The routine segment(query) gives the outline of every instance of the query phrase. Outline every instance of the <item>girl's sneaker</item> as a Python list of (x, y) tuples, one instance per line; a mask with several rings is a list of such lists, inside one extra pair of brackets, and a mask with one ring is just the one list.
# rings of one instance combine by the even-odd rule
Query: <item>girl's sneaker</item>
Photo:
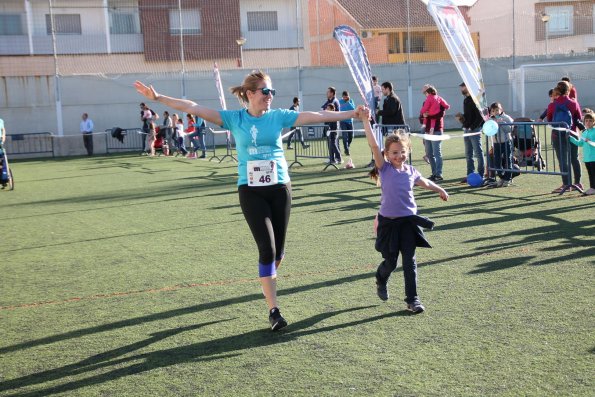
[(414, 314), (418, 314), (424, 312), (425, 308), (418, 299), (416, 301), (407, 304), (407, 310), (413, 312)]

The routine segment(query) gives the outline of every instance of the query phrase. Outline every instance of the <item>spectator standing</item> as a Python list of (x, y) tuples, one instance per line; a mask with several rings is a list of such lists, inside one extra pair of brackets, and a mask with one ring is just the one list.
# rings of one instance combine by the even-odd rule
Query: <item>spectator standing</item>
[(198, 158), (206, 158), (206, 150), (205, 137), (206, 123), (202, 118), (198, 117), (194, 118), (191, 114), (186, 115), (192, 117), (193, 129), (190, 133), (190, 117), (188, 123), (189, 128), (187, 137), (190, 143), (191, 149), (194, 151), (187, 157), (192, 158), (197, 158), (196, 152), (200, 149), (202, 151), (202, 155)]
[(380, 103), (380, 101), (382, 97), (382, 89), (381, 87), (378, 83), (377, 76), (372, 76), (372, 86), (375, 102), (375, 109), (379, 109)]
[[(570, 86), (568, 82), (560, 80), (554, 89), (553, 94), (554, 100), (548, 106), (546, 119), (551, 122), (565, 122), (571, 131), (576, 131), (576, 129), (583, 126), (581, 121), (582, 117), (582, 113), (580, 107), (577, 102), (569, 97)], [(564, 131), (552, 129), (551, 141), (562, 173), (567, 172), (567, 175), (562, 176), (562, 185), (551, 193), (559, 193), (567, 190), (572, 189), (570, 169), (566, 169), (568, 164), (566, 160), (568, 155), (568, 151), (570, 151), (570, 161), (574, 177), (574, 185), (580, 190), (582, 190), (581, 179), (581, 166), (578, 157), (578, 147), (575, 145), (568, 145), (568, 131)]]
[(163, 116), (162, 128), (164, 131), (164, 136), (165, 144), (166, 142), (168, 148), (172, 148), (173, 150), (174, 144), (173, 136), (174, 134), (174, 127), (172, 119), (168, 111), (164, 111)]
[[(424, 121), (421, 128), (429, 135), (443, 135), (443, 119), (445, 112), (451, 107), (444, 99), (439, 96), (435, 86), (427, 85), (425, 89), (426, 100), (420, 111)], [(443, 180), (443, 160), (441, 150), (442, 141), (426, 139), (424, 141), (425, 151), (431, 167), (432, 174), (428, 179), (435, 182)]]
[(93, 130), (94, 126), (93, 121), (89, 118), (87, 113), (82, 113), (82, 120), (80, 123), (80, 132), (82, 133), (84, 146), (87, 152), (88, 156), (93, 156)]
[[(377, 111), (377, 116), (382, 118), (382, 125), (397, 125), (401, 126), (405, 125), (404, 111), (400, 100), (394, 92), (392, 83), (388, 82), (383, 82), (381, 85), (382, 92), (385, 98), (384, 100), (382, 109)], [(383, 135), (388, 134), (388, 128), (383, 128)]]
[[(464, 82), (459, 85), (464, 98), (463, 107), (463, 129), (465, 133), (480, 132), (484, 122), (484, 118), (474, 102)], [(481, 133), (473, 136), (464, 137), (465, 153), (467, 168), (467, 175), (475, 172), (475, 164), (473, 158), (477, 158), (477, 171), (483, 178), (485, 169), (484, 156), (481, 139)], [(468, 183), (466, 175), (461, 181), (461, 183)]]
[[(347, 119), (340, 122), (340, 129), (342, 133), (343, 146), (345, 154), (348, 156), (350, 155), (350, 146), (353, 140), (354, 135), (353, 126), (353, 119)], [(351, 111), (356, 109), (355, 105), (347, 90), (342, 92), (342, 97), (339, 101), (340, 107), (340, 111)]]
[(332, 87), (328, 87), (326, 95), (327, 95), (327, 99), (321, 107), (321, 109), (326, 110), (328, 105), (328, 104), (332, 104), (334, 108), (334, 111), (340, 111), (340, 105), (338, 100), (336, 97), (336, 90), (335, 88), (331, 86)]
[[(290, 134), (287, 139), (287, 149), (290, 150), (294, 148), (291, 145), (292, 140), (295, 135), (296, 140), (300, 142), (302, 146), (302, 148), (307, 149), (310, 145), (306, 144), (304, 140), (303, 133), (300, 127), (296, 127)], [(299, 111), (300, 107), (300, 101), (298, 97), (294, 97), (293, 102), (289, 109), (290, 110)]]
[[(339, 126), (337, 121), (330, 121), (325, 123), (325, 133), (327, 136), (328, 140), (329, 156), (329, 160), (328, 164), (340, 164), (343, 162), (340, 151), (338, 141), (338, 130)], [(332, 103), (328, 103), (325, 110), (330, 111), (335, 111), (334, 105)]]
[(6, 138), (6, 132), (4, 123), (3, 119), (0, 118), (0, 146), (3, 146), (5, 142)]
[(571, 82), (569, 77), (565, 76), (561, 78), (561, 81), (565, 81), (569, 84), (569, 88), (568, 97), (574, 100), (578, 103), (579, 103), (578, 99), (578, 95), (577, 91), (575, 87)]

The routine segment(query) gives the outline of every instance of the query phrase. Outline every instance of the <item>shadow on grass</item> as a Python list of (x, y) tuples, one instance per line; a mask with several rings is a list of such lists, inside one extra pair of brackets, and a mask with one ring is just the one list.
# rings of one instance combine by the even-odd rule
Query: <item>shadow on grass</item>
[[(273, 333), (268, 330), (258, 330), (168, 349), (119, 358), (121, 356), (132, 352), (175, 334), (213, 324), (221, 321), (210, 322), (182, 328), (163, 331), (152, 335), (148, 339), (90, 357), (77, 363), (0, 383), (0, 391), (12, 390), (100, 370), (106, 372), (56, 386), (35, 391), (13, 394), (15, 396), (48, 395), (70, 391), (157, 369), (185, 363), (226, 359), (240, 355), (245, 349), (264, 348), (273, 345), (295, 341), (301, 337), (348, 328), (389, 318), (411, 315), (405, 311), (400, 311), (334, 325), (312, 328), (318, 323), (331, 317), (376, 307), (372, 305), (321, 313), (289, 325), (284, 331)], [(109, 370), (113, 365), (117, 368)]]
[[(122, 328), (175, 317), (231, 305), (244, 303), (263, 299), (262, 294), (258, 293), (220, 300), (187, 307), (114, 322), (84, 329), (76, 330), (64, 333), (0, 348), (0, 354), (6, 353), (76, 338), (87, 335), (114, 330)], [(331, 280), (323, 281), (307, 285), (295, 287), (278, 291), (278, 296), (283, 296), (295, 294), (306, 291), (349, 283), (373, 277), (375, 273), (371, 272)]]

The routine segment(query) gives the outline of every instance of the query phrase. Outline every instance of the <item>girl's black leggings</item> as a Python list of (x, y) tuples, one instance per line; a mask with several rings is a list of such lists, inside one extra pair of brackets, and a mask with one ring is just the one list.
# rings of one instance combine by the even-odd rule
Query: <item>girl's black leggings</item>
[(258, 248), (259, 254), (259, 267), (274, 265), (275, 260), (283, 259), (286, 233), (290, 214), (291, 202), (291, 184), (278, 184), (273, 186), (253, 187), (246, 185), (240, 185), (238, 189), (240, 205)]

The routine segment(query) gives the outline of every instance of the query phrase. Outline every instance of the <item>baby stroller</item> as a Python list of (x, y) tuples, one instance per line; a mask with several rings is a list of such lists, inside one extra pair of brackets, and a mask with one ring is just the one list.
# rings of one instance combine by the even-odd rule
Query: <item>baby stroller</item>
[(12, 171), (9, 166), (7, 156), (5, 150), (0, 143), (0, 165), (1, 169), (0, 180), (0, 189), (4, 189), (8, 186), (9, 190), (14, 190), (14, 181)]
[[(516, 158), (520, 167), (532, 167), (540, 171), (546, 167), (545, 161), (542, 157), (540, 143), (535, 132), (534, 126), (530, 124), (515, 125), (512, 132)], [(525, 122), (529, 123), (534, 121), (532, 119), (524, 117), (514, 119), (514, 122)]]
[(153, 146), (155, 150), (156, 153), (160, 155), (162, 153), (166, 156), (170, 155), (169, 154), (169, 146), (166, 139), (166, 130), (165, 128), (161, 128), (157, 126), (156, 128), (155, 126), (156, 133), (156, 137), (154, 143), (153, 141)]

